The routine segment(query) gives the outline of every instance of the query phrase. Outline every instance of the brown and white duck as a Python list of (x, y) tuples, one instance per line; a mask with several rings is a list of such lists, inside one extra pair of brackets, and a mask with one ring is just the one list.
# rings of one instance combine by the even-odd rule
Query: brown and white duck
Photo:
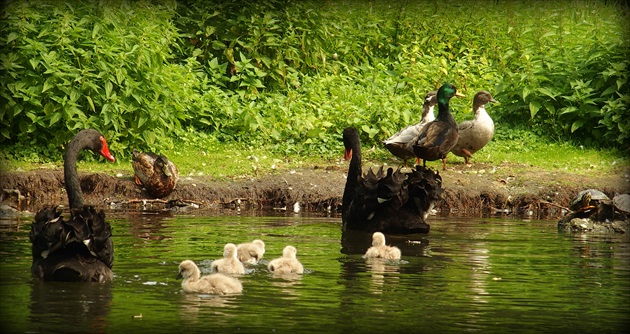
[(168, 196), (176, 187), (179, 177), (178, 170), (174, 163), (165, 156), (161, 155), (159, 156), (150, 152), (140, 152), (134, 149), (133, 153), (132, 162), (136, 184), (143, 186), (149, 195), (153, 197), (159, 198)]
[(426, 166), (426, 161), (433, 161), (441, 159), (443, 162), (443, 169), (446, 169), (446, 156), (457, 143), (458, 137), (457, 123), (450, 112), (449, 100), (453, 97), (465, 97), (459, 93), (454, 85), (445, 82), (439, 89), (437, 93), (438, 109), (438, 114), (435, 120), (427, 124), (423, 129), (415, 142), (412, 146), (415, 156), (423, 160), (423, 166)]
[(497, 102), (488, 91), (480, 91), (474, 96), (473, 105), (474, 119), (461, 122), (458, 126), (458, 139), (457, 143), (451, 150), (452, 153), (465, 159), (465, 164), (470, 164), (469, 159), (475, 153), (485, 146), (492, 138), (494, 134), (494, 122), (485, 109), (485, 105), (489, 102)]
[(79, 152), (84, 149), (88, 149), (101, 155), (110, 161), (115, 161), (108, 148), (105, 138), (97, 130), (90, 129), (80, 131), (68, 144), (64, 157), (64, 181), (69, 200), (70, 210), (70, 220), (65, 220), (58, 206), (48, 207), (41, 210), (36, 214), (29, 236), (32, 246), (32, 275), (47, 281), (65, 281), (104, 282), (113, 279), (112, 269), (114, 257), (114, 251), (112, 239), (112, 230), (110, 224), (105, 221), (105, 215), (102, 210), (98, 211), (92, 206), (85, 205), (76, 166), (76, 160)]
[(370, 232), (397, 233), (407, 234), (412, 233), (427, 233), (429, 229), (426, 219), (440, 196), (442, 189), (442, 180), (439, 174), (420, 166), (408, 173), (402, 173), (399, 169), (395, 171), (390, 167), (386, 173), (382, 167), (375, 173), (371, 168), (364, 174), (362, 170), (362, 164), (361, 145), (358, 131), (354, 128), (346, 128), (343, 133), (343, 139), (345, 150), (344, 157), (350, 160), (346, 183), (342, 200), (342, 229), (347, 230), (353, 230)]
[(416, 124), (408, 126), (398, 132), (383, 142), (386, 148), (395, 156), (403, 159), (405, 167), (408, 167), (407, 164), (408, 159), (415, 157), (412, 146), (416, 141), (426, 124), (435, 120), (434, 112), (434, 108), (437, 102), (436, 91), (432, 91), (426, 94), (423, 105), (423, 112), (420, 122)]

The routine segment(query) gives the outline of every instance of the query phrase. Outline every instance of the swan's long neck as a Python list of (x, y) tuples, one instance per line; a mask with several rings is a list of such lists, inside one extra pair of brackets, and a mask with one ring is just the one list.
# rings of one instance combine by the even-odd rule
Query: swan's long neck
[(362, 173), (362, 162), (361, 147), (360, 143), (355, 143), (352, 148), (352, 156), (350, 161), (346, 183), (342, 200), (342, 211), (346, 210), (354, 196), (355, 190), (358, 184), (358, 178)]
[(84, 206), (84, 202), (77, 170), (76, 163), (78, 152), (87, 147), (87, 143), (80, 140), (80, 138), (75, 137), (68, 145), (64, 158), (64, 176), (65, 186), (69, 200), (70, 208), (80, 208)]

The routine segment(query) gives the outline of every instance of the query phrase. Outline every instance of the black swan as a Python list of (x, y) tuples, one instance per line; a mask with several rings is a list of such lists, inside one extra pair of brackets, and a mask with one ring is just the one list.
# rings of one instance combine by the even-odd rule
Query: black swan
[(426, 160), (433, 161), (440, 159), (443, 161), (443, 169), (446, 170), (446, 156), (456, 144), (458, 140), (458, 134), (457, 123), (450, 112), (449, 101), (453, 96), (462, 97), (465, 96), (459, 93), (454, 85), (446, 83), (439, 88), (437, 93), (438, 107), (438, 114), (435, 120), (427, 124), (422, 130), (418, 136), (416, 143), (411, 146), (416, 157), (423, 159), (423, 166), (426, 166)]
[(112, 233), (110, 224), (105, 221), (105, 215), (103, 211), (96, 211), (94, 207), (85, 205), (81, 191), (79, 178), (76, 167), (77, 154), (83, 149), (88, 149), (100, 154), (110, 161), (115, 161), (108, 148), (104, 138), (97, 130), (89, 129), (80, 131), (71, 141), (68, 145), (64, 157), (64, 180), (70, 206), (70, 217), (68, 221), (64, 220), (61, 209), (57, 206), (44, 208), (37, 213), (31, 227), (29, 238), (32, 244), (32, 275), (47, 281), (83, 281), (104, 282), (113, 279), (112, 267), (114, 256), (113, 244), (111, 238)]
[(402, 234), (421, 233), (429, 233), (429, 226), (425, 220), (439, 198), (442, 190), (442, 181), (441, 176), (430, 169), (418, 166), (409, 173), (402, 173), (399, 169), (394, 172), (390, 167), (385, 174), (382, 167), (375, 173), (371, 168), (363, 175), (362, 166), (361, 145), (358, 131), (354, 128), (346, 128), (343, 133), (343, 139), (345, 150), (345, 159), (351, 159), (342, 201), (342, 223), (344, 230), (356, 230), (369, 232), (398, 233)]
[(132, 163), (136, 184), (144, 186), (148, 194), (153, 197), (160, 198), (168, 196), (176, 187), (179, 177), (178, 170), (174, 163), (165, 156), (161, 155), (159, 156), (150, 152), (141, 152), (134, 150), (133, 152)]

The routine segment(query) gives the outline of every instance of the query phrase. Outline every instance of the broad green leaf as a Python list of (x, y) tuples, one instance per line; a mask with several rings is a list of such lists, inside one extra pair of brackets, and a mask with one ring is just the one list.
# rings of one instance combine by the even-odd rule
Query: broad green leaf
[(42, 90), (42, 93), (45, 92), (51, 88), (54, 87), (55, 83), (54, 85), (55, 77), (50, 76), (52, 77), (48, 77), (44, 82)]
[(111, 98), (111, 94), (113, 89), (113, 84), (112, 82), (108, 80), (105, 84), (106, 99), (107, 98)]
[(539, 87), (537, 90), (541, 93), (545, 95), (550, 97), (555, 100), (555, 96), (557, 96), (554, 94), (548, 89), (544, 87)]
[(577, 120), (572, 124), (571, 129), (571, 133), (575, 132), (575, 131), (581, 127), (584, 123), (582, 120)]
[(11, 33), (10, 32), (6, 38), (7, 39), (5, 43), (7, 44), (11, 43), (11, 42), (19, 37), (18, 33), (12, 32)]
[(538, 112), (540, 110), (541, 106), (539, 102), (534, 100), (529, 103), (530, 114), (531, 119), (533, 119)]
[(58, 122), (61, 118), (62, 116), (62, 112), (58, 111), (53, 113), (51, 119), (50, 117), (50, 121), (49, 126), (51, 126)]
[(96, 111), (94, 103), (92, 98), (91, 97), (86, 95), (87, 96), (85, 96), (87, 100), (89, 105), (90, 105), (90, 109), (95, 112)]

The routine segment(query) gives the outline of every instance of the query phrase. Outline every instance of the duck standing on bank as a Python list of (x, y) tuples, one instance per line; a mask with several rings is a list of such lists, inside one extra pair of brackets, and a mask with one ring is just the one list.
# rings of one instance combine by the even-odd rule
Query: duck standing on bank
[(140, 152), (134, 149), (132, 160), (132, 166), (134, 170), (134, 176), (137, 184), (143, 186), (149, 195), (153, 197), (160, 198), (168, 196), (176, 187), (179, 177), (178, 169), (173, 162), (163, 155), (159, 156), (150, 152)]
[(79, 132), (68, 144), (64, 158), (64, 181), (69, 200), (70, 210), (70, 219), (66, 221), (61, 215), (61, 211), (58, 206), (48, 207), (41, 210), (36, 214), (29, 236), (32, 246), (32, 275), (47, 281), (80, 282), (105, 282), (113, 279), (112, 269), (114, 258), (114, 246), (111, 238), (112, 232), (110, 224), (106, 222), (103, 210), (98, 211), (92, 206), (84, 205), (84, 201), (76, 165), (76, 160), (79, 152), (85, 148), (101, 155), (111, 162), (115, 161), (108, 148), (106, 140), (97, 130), (87, 129)]
[(443, 162), (443, 169), (446, 170), (446, 156), (456, 144), (458, 139), (458, 135), (457, 124), (450, 111), (449, 101), (453, 97), (465, 97), (459, 93), (454, 85), (445, 82), (439, 89), (437, 93), (438, 109), (438, 114), (435, 120), (427, 124), (423, 129), (415, 142), (412, 146), (414, 154), (418, 158), (423, 159), (423, 166), (426, 166), (426, 161), (433, 161), (441, 159)]
[(469, 159), (476, 152), (485, 146), (492, 138), (494, 134), (494, 124), (492, 119), (486, 111), (485, 106), (488, 102), (497, 102), (488, 91), (479, 91), (475, 96), (473, 102), (474, 119), (461, 122), (458, 126), (458, 133), (459, 135), (457, 143), (451, 150), (452, 153), (465, 159), (465, 164), (470, 165)]
[(419, 123), (412, 125), (406, 127), (383, 142), (386, 148), (395, 156), (404, 159), (404, 163), (405, 167), (408, 167), (407, 162), (409, 158), (415, 158), (412, 146), (416, 141), (426, 124), (435, 120), (434, 112), (434, 108), (437, 102), (436, 91), (430, 91), (425, 97), (423, 105), (423, 111), (421, 119)]

